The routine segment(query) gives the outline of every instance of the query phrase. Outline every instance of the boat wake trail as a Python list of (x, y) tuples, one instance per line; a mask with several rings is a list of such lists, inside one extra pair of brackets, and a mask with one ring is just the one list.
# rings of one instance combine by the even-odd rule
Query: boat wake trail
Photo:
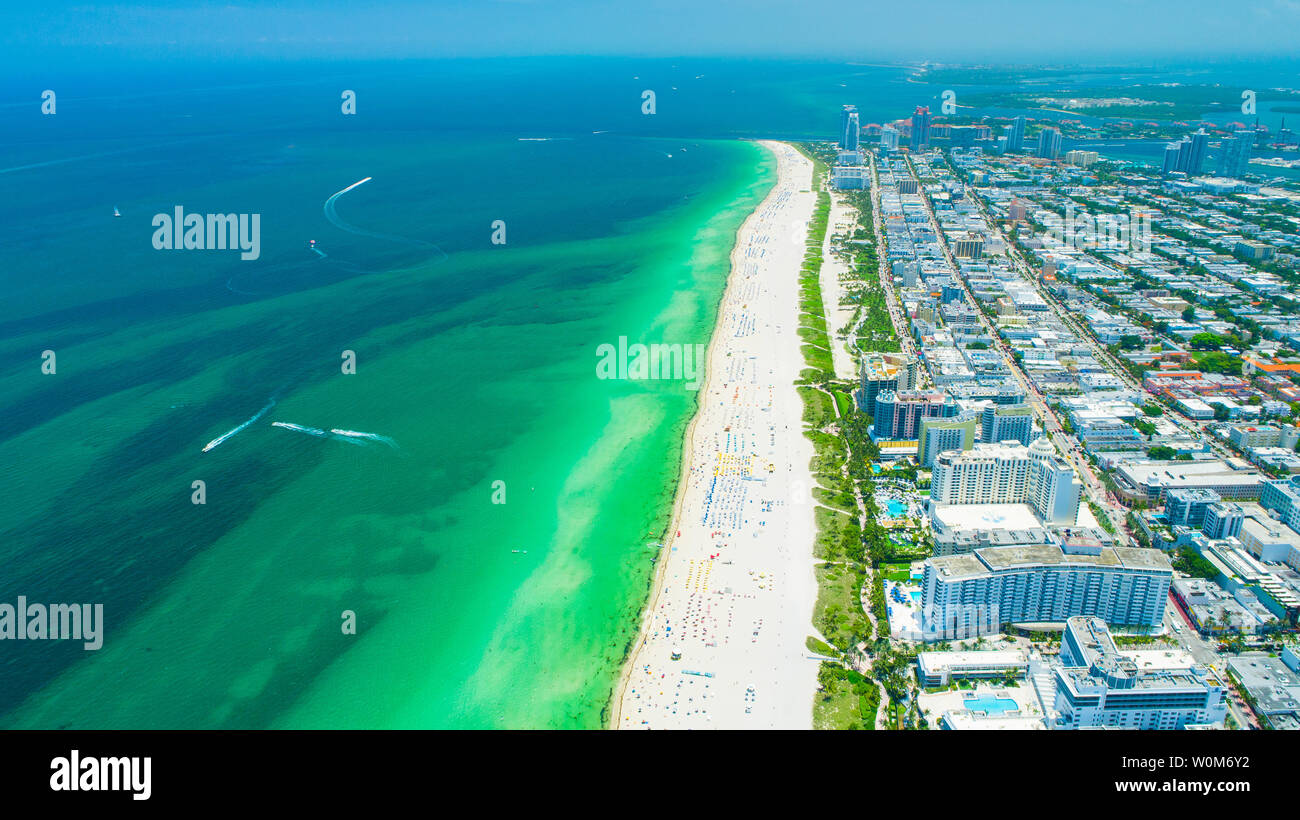
[(259, 420), (274, 406), (277, 401), (273, 397), (256, 415), (228, 432), (211, 441), (203, 447), (202, 452), (207, 452), (215, 448)]
[(392, 438), (374, 433), (361, 432), (334, 428), (328, 431), (296, 424), (272, 421), (272, 426), (320, 438), (328, 438), (359, 446), (365, 446), (371, 443), (382, 443), (394, 449), (401, 449)]
[(280, 422), (272, 422), (272, 426), (317, 437), (327, 437), (328, 433), (323, 430), (290, 423)]
[(373, 442), (382, 443), (394, 449), (400, 449), (396, 442), (390, 437), (372, 433), (352, 431), (333, 428), (329, 432), (335, 437), (358, 443)]
[(329, 221), (338, 228), (357, 235), (398, 243), (430, 250), (434, 252), (439, 261), (444, 260), (448, 257), (438, 246), (426, 241), (366, 230), (355, 226), (342, 220), (338, 215), (336, 209), (336, 202), (340, 197), (372, 179), (372, 177), (367, 177), (348, 186), (329, 197), (325, 202), (323, 208), (324, 214)]

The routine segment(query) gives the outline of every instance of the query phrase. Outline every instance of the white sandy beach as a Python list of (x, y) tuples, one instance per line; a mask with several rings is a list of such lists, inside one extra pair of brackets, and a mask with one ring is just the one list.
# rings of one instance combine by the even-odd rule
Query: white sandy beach
[(741, 227), (708, 359), (707, 380), (697, 413), (688, 431), (682, 481), (642, 628), (615, 696), (611, 725), (618, 728), (657, 729), (810, 728), (818, 664), (805, 649), (817, 591), (811, 554), (815, 535), (809, 466), (813, 446), (802, 436), (801, 403), (793, 384), (803, 366), (798, 328), (798, 275), (804, 252), (804, 236), (815, 206), (811, 162), (785, 143), (762, 142), (778, 159), (778, 182), (767, 197)]

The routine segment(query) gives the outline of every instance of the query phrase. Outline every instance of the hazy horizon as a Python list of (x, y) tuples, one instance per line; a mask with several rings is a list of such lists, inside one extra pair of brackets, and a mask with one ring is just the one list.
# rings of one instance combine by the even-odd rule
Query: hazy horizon
[(937, 0), (921, 5), (774, 0), (647, 0), (633, 4), (582, 0), (441, 0), (433, 5), (404, 1), (363, 8), (337, 0), (287, 0), (272, 7), (260, 3), (154, 2), (95, 5), (57, 0), (38, 7), (0, 8), (0, 61), (16, 67), (29, 60), (77, 55), (80, 59), (272, 58), (276, 60), (540, 56), (733, 57), (1011, 64), (1294, 58), (1300, 29), (1300, 0), (1280, 0), (1230, 5), (1210, 0), (1098, 0), (1085, 9), (1014, 0), (992, 6)]

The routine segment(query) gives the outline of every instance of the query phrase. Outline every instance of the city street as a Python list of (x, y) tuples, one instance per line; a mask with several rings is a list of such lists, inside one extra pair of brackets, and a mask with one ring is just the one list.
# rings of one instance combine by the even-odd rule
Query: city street
[[(1018, 247), (1012, 242), (1005, 229), (999, 228), (999, 234), (1006, 246), (1008, 256), (1021, 276), (1031, 283), (1037, 292), (1067, 328), (1088, 345), (1095, 359), (1107, 367), (1108, 372), (1115, 376), (1127, 387), (1139, 393), (1147, 393), (1144, 387), (1109, 350), (1098, 342), (1091, 330), (1062, 305), (1054, 293), (1043, 284), (1026, 262)], [(1200, 436), (1200, 424), (1170, 406), (1165, 405), (1165, 416), (1189, 435)], [(995, 224), (988, 215), (984, 201), (976, 194), (972, 194), (972, 199), (987, 225)], [(1207, 439), (1213, 451), (1222, 457), (1232, 455), (1223, 446), (1211, 439)]]
[[(954, 277), (960, 284), (969, 303), (977, 309), (977, 315), (991, 338), (997, 341), (1008, 368), (1027, 397), (1046, 434), (1080, 476), (1086, 497), (1108, 516), (1121, 543), (1128, 543), (1126, 523), (1127, 510), (1110, 499), (1109, 495), (1081, 454), (1076, 437), (1064, 433), (1059, 420), (1038, 389), (1016, 361), (998, 330), (981, 309), (967, 282), (959, 273), (959, 268), (952, 255), (947, 238), (940, 226), (928, 196), (922, 193), (921, 198), (948, 265)], [(987, 214), (981, 206), (980, 213), (987, 227), (991, 225)], [(1017, 269), (1026, 276), (1027, 267), (1020, 259)], [(916, 175), (909, 156), (908, 168), (914, 179)], [(918, 179), (918, 191), (923, 190)]]
[(1177, 640), (1180, 647), (1190, 653), (1196, 662), (1210, 668), (1228, 689), (1228, 703), (1229, 711), (1239, 727), (1260, 729), (1258, 722), (1227, 677), (1225, 658), (1218, 652), (1216, 647), (1204, 639), (1195, 628), (1171, 592), (1165, 609), (1164, 624), (1166, 632)]

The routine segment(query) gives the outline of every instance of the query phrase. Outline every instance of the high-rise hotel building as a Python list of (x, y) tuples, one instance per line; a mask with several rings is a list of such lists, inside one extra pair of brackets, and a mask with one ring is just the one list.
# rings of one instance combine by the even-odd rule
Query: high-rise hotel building
[(911, 138), (910, 145), (914, 151), (928, 147), (931, 135), (931, 115), (928, 107), (917, 106), (912, 118)]
[(1172, 579), (1172, 565), (1161, 550), (1074, 543), (1067, 539), (1053, 543), (981, 548), (968, 553), (927, 558), (922, 583), (922, 629), (926, 641), (963, 639), (1000, 632), (1007, 624), (1059, 624), (1076, 615), (1095, 615), (1110, 623), (1154, 629), (1160, 625)]
[(859, 115), (855, 105), (844, 105), (841, 114), (839, 149), (846, 151), (857, 151), (859, 146), (860, 127), (859, 122)]
[(976, 504), (1030, 504), (1044, 522), (1072, 526), (1077, 518), (1082, 486), (1070, 465), (1058, 455), (1048, 438), (1039, 438), (1027, 447), (1018, 443), (979, 444), (966, 451), (940, 453), (934, 461), (931, 490), (931, 505)]
[(1056, 160), (1061, 151), (1063, 139), (1059, 129), (1052, 127), (1048, 127), (1040, 131), (1036, 155), (1041, 158)]
[(1007, 145), (1008, 150), (1020, 151), (1023, 147), (1026, 118), (1023, 116), (1017, 116), (1008, 128), (1007, 135), (1008, 140)]
[(1033, 418), (1031, 406), (1024, 404), (1007, 405), (1003, 404), (991, 404), (982, 409), (980, 439), (980, 443), (997, 443), (1014, 440), (1026, 445), (1030, 444), (1033, 434)]
[(1188, 652), (1181, 650), (1150, 650), (1122, 651), (1112, 638), (1108, 625), (1099, 617), (1077, 616), (1067, 619), (1060, 652), (1061, 665), (1055, 669), (1056, 692), (1054, 706), (1057, 716), (1053, 729), (1117, 728), (1122, 729), (1171, 730), (1197, 726), (1221, 726), (1227, 714), (1225, 686), (1211, 680), (1205, 668), (1196, 663)]
[(1222, 140), (1219, 158), (1218, 173), (1222, 176), (1234, 178), (1241, 178), (1249, 169), (1249, 162), (1254, 141), (1254, 132), (1247, 130), (1237, 130), (1233, 138), (1226, 138)]
[(872, 436), (876, 441), (898, 440), (909, 441), (919, 439), (921, 419), (929, 417), (952, 417), (958, 414), (959, 406), (953, 398), (944, 392), (896, 391), (886, 390), (877, 394), (874, 405)]
[(1179, 142), (1170, 143), (1166, 146), (1163, 167), (1163, 173), (1182, 172), (1192, 175), (1200, 175), (1207, 155), (1209, 135), (1203, 128), (1190, 136), (1186, 136)]
[(903, 354), (883, 353), (874, 353), (863, 356), (860, 372), (862, 409), (869, 413), (875, 413), (875, 399), (884, 391), (908, 391), (919, 382), (919, 365), (915, 357)]

